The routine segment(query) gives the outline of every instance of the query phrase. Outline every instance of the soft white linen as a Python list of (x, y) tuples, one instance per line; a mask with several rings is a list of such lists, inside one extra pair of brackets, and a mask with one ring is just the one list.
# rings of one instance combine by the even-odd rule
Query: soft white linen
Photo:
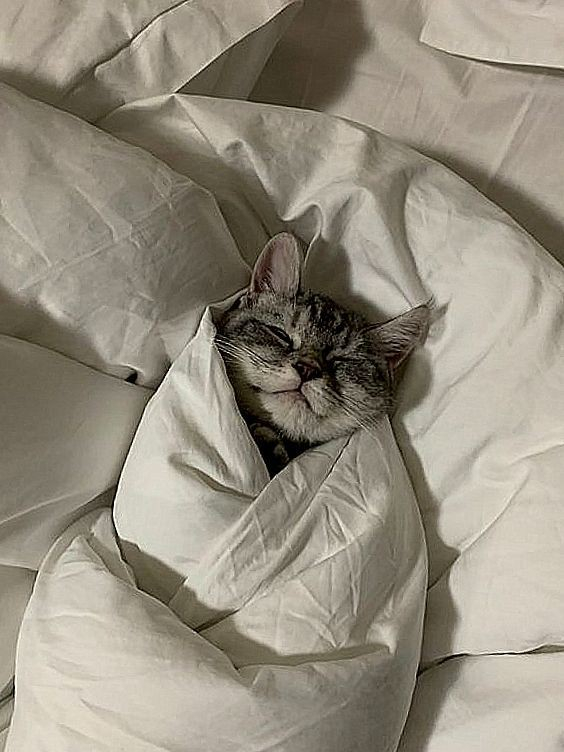
[[(145, 147), (213, 191), (242, 252), (251, 262), (268, 234), (289, 226), (310, 243), (306, 281), (375, 317), (375, 304), (384, 315), (392, 315), (433, 293), (438, 309), (425, 349), (408, 370), (394, 427), (422, 510), (430, 558), (431, 576), (422, 659), (427, 666), (458, 653), (521, 652), (564, 645), (564, 548), (560, 537), (564, 522), (564, 396), (563, 323), (564, 271), (517, 224), (456, 176), (407, 149), (352, 124), (311, 113), (195, 98), (170, 97), (126, 107), (104, 121), (111, 132)], [(483, 737), (494, 744), (492, 727), (484, 722)], [(531, 703), (524, 684), (519, 702)]]
[(98, 518), (90, 535), (68, 530), (43, 564), (21, 629), (18, 652), (16, 705), (6, 752), (127, 749), (136, 750), (267, 750), (344, 752), (365, 749), (395, 751), (407, 713), (418, 661), (426, 581), (424, 544), (415, 498), (387, 421), (373, 438), (360, 433), (304, 455), (269, 483), (264, 464), (236, 408), (220, 357), (212, 343), (213, 327), (206, 316), (198, 333), (172, 367), (146, 410), (121, 479), (115, 512), (130, 563), (141, 585), (167, 599), (189, 628), (163, 604), (137, 589), (120, 558), (109, 514)]
[(4, 258), (0, 268), (0, 331), (54, 349), (100, 370), (124, 378), (134, 374), (140, 384), (156, 385), (194, 331), (206, 303), (234, 292), (245, 283), (248, 273), (211, 195), (146, 153), (120, 142), (72, 116), (28, 98), (9, 87), (0, 85), (0, 116), (5, 131), (0, 144), (0, 242)]
[(0, 458), (0, 562), (6, 566), (37, 569), (48, 549), (61, 530), (80, 514), (85, 506), (116, 485), (124, 458), (141, 415), (151, 391), (103, 374), (52, 351), (0, 334), (0, 390), (3, 396), (0, 406), (3, 446)]
[(426, 6), (425, 24), (420, 37), (422, 42), (447, 52), (496, 62), (564, 68), (564, 8), (560, 0), (544, 0), (540, 3), (536, 0), (498, 0), (494, 3), (484, 0), (472, 0), (471, 4), (463, 0), (431, 0)]
[(10, 337), (0, 336), (0, 422), (2, 441), (0, 456), (0, 633), (0, 697), (9, 686), (14, 672), (15, 644), (23, 612), (29, 598), (37, 568), (54, 540), (72, 521), (83, 515), (88, 508), (109, 502), (135, 429), (150, 392), (144, 389), (102, 374), (52, 351)]
[[(244, 0), (137, 0), (82, 2), (78, 0), (3, 0), (0, 22), (0, 79), (26, 93), (93, 121), (119, 105), (139, 98), (177, 91), (243, 39), (248, 54), (237, 55), (237, 71), (222, 73), (222, 87), (234, 96), (252, 85), (264, 62), (265, 42), (269, 45), (268, 54), (300, 5), (294, 0), (263, 0), (251, 3)], [(198, 79), (198, 93), (214, 94), (213, 74)], [(274, 27), (272, 32), (257, 41), (256, 55), (252, 35), (267, 23)]]
[(562, 752), (564, 740), (564, 726), (562, 710), (564, 703), (564, 653), (545, 654), (462, 657), (454, 658), (426, 672), (420, 676), (399, 752), (490, 752)]
[[(358, 121), (409, 144), (449, 166), (507, 211), (559, 260), (564, 263), (564, 208), (564, 150), (561, 143), (564, 130), (564, 93), (561, 70), (491, 64), (447, 54), (419, 41), (426, 19), (442, 7), (431, 0), (339, 0), (306, 0), (304, 11), (298, 15), (272, 55), (251, 96), (252, 100), (314, 109)], [(490, 17), (512, 13), (515, 18), (525, 13), (520, 33), (534, 44), (532, 17), (561, 36), (562, 4), (558, 2), (462, 0), (456, 4), (468, 14), (484, 9)], [(538, 54), (523, 62), (538, 65)], [(509, 23), (500, 23), (499, 32), (510, 28)], [(451, 27), (450, 14), (442, 25)], [(454, 18), (450, 34), (457, 30)], [(556, 23), (548, 19), (556, 12)], [(471, 32), (463, 38), (472, 41)]]
[[(377, 321), (434, 295), (438, 310), (426, 345), (409, 366), (393, 424), (424, 515), (432, 577), (423, 647), (426, 665), (459, 653), (519, 652), (564, 646), (564, 554), (559, 532), (563, 527), (564, 363), (562, 358), (564, 271), (508, 217), (456, 176), (408, 149), (353, 124), (313, 113), (176, 95), (129, 105), (103, 121), (104, 127), (124, 139), (141, 145), (216, 194), (220, 210), (244, 258), (252, 263), (267, 236), (283, 228), (293, 229), (309, 243), (305, 281)], [(190, 719), (197, 727), (222, 700), (202, 706), (199, 699), (226, 697), (233, 684), (199, 682), (189, 689), (190, 670), (169, 677), (162, 662), (211, 660), (221, 676), (234, 670), (227, 660), (241, 661), (236, 683), (258, 654), (263, 666), (299, 653), (293, 635), (309, 650), (326, 637), (306, 626), (327, 622), (326, 598), (314, 599), (328, 581), (350, 598), (345, 572), (361, 573), (366, 549), (353, 546), (357, 558), (324, 570), (337, 579), (317, 579), (282, 602), (298, 604), (294, 609), (261, 608), (262, 582), (276, 603), (286, 573), (307, 574), (298, 567), (336, 540), (314, 534), (327, 529), (354, 543), (363, 527), (332, 528), (327, 493), (362, 526), (369, 501), (384, 502), (383, 524), (368, 530), (397, 534), (395, 519), (413, 507), (376, 493), (359, 501), (351, 492), (383, 480), (382, 490), (405, 487), (389, 433), (379, 433), (380, 451), (369, 436), (357, 435), (348, 443), (323, 484), (323, 473), (338, 445), (323, 447), (302, 458), (259, 494), (265, 470), (237, 414), (210, 339), (212, 323), (205, 316), (196, 336), (175, 363), (144, 417), (121, 482), (116, 519), (141, 585), (164, 598), (181, 617), (207, 628), (198, 638), (165, 607), (120, 580), (126, 572), (113, 555), (109, 559), (92, 538), (68, 541), (49, 558), (29, 609), (18, 655), (18, 690), (13, 746), (21, 735), (35, 751), (39, 729), (29, 719), (42, 718), (57, 743), (90, 744), (103, 730), (124, 727), (123, 718), (157, 737), (166, 731), (120, 684), (130, 674), (116, 671), (122, 713), (104, 706), (107, 688), (90, 685), (90, 710), (77, 708), (85, 677), (98, 668), (106, 675), (120, 653), (135, 676), (164, 676), (163, 693), (148, 689), (163, 719), (167, 693), (174, 716), (181, 715), (174, 687), (185, 686), (182, 708), (191, 697)], [(391, 749), (400, 725), (415, 650), (410, 637), (418, 622), (400, 610), (416, 599), (394, 602), (399, 621), (392, 619), (391, 649), (383, 654), (406, 670), (391, 672), (402, 688), (385, 708)], [(322, 714), (331, 720), (339, 681), (320, 684), (315, 706), (295, 700), (310, 680), (293, 667), (305, 686), (291, 680), (264, 713), (291, 728), (303, 710), (315, 735)], [(367, 589), (353, 590), (360, 613), (372, 588), (405, 582), (396, 571), (420, 575), (420, 549), (404, 540), (405, 550), (384, 578), (369, 576)], [(340, 675), (346, 687), (357, 664), (371, 694), (371, 714), (375, 713), (372, 680), (380, 671), (355, 655)], [(428, 716), (438, 719), (453, 681), (434, 687)], [(509, 673), (501, 688), (513, 691), (528, 712), (536, 700)], [(252, 717), (257, 710), (237, 688), (234, 718)], [(495, 743), (497, 727), (484, 717), (480, 744)], [(225, 727), (241, 749), (248, 749), (239, 723)], [(340, 717), (338, 728), (363, 730), (357, 716)], [(304, 536), (288, 515), (292, 509), (303, 510)], [(290, 555), (275, 535), (295, 533)], [(40, 682), (62, 684), (62, 694), (41, 691)], [(464, 741), (465, 728), (456, 721), (450, 739)], [(260, 544), (272, 542), (274, 572)], [(481, 672), (474, 673), (467, 690), (479, 692)], [(556, 750), (559, 732), (551, 725), (546, 736)], [(303, 492), (316, 489), (313, 506), (305, 508)], [(90, 736), (73, 738), (72, 723), (80, 724)], [(90, 614), (79, 630), (70, 613)], [(376, 561), (382, 562), (387, 548), (374, 546)], [(48, 631), (55, 617), (64, 639)], [(281, 505), (275, 489), (291, 489)], [(295, 743), (314, 746), (305, 732)], [(229, 723), (230, 715), (222, 712), (216, 726)], [(70, 650), (75, 664), (58, 660)], [(184, 512), (189, 505), (194, 511), (188, 525)], [(269, 668), (270, 686), (281, 687)], [(365, 704), (351, 704), (364, 718)], [(186, 639), (196, 652), (185, 656)], [(274, 740), (283, 732), (270, 726)], [(380, 624), (381, 611), (368, 624)]]
[(179, 93), (206, 95), (215, 97), (247, 99), (277, 43), (301, 7), (303, 0), (294, 0), (288, 3), (268, 22), (230, 47), (209, 65), (178, 89)]

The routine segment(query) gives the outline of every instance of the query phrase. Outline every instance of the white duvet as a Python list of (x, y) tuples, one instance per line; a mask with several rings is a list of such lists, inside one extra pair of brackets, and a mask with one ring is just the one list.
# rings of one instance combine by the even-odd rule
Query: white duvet
[[(191, 97), (158, 98), (122, 108), (102, 123), (120, 142), (6, 90), (1, 102), (31, 130), (60, 118), (50, 138), (56, 150), (60, 132), (124, 155), (124, 162), (195, 198), (195, 204), (166, 202), (165, 222), (156, 213), (151, 239), (182, 226), (187, 244), (219, 215), (204, 189), (213, 191), (225, 222), (211, 247), (245, 278), (245, 264), (234, 255), (231, 236), (245, 261), (252, 262), (267, 235), (287, 227), (307, 242), (306, 282), (377, 321), (434, 295), (438, 309), (425, 348), (415, 356), (406, 374), (392, 428), (385, 421), (374, 436), (362, 432), (307, 453), (271, 481), (237, 409), (221, 360), (212, 343), (214, 304), (243, 285), (229, 276), (203, 279), (198, 298), (187, 296), (171, 323), (159, 301), (167, 254), (152, 259), (146, 233), (140, 232), (142, 254), (132, 257), (130, 277), (161, 281), (144, 290), (143, 306), (153, 317), (142, 338), (160, 355), (142, 369), (123, 359), (128, 329), (119, 327), (120, 348), (107, 349), (134, 296), (119, 298), (103, 264), (89, 266), (88, 289), (107, 316), (92, 349), (92, 329), (80, 328), (79, 345), (97, 356), (94, 365), (122, 377), (133, 370), (161, 383), (144, 412), (121, 474), (114, 509), (115, 531), (108, 511), (91, 513), (68, 529), (43, 562), (21, 629), (17, 653), (15, 710), (6, 750), (118, 750), (393, 750), (398, 747), (422, 650), (423, 668), (401, 744), (405, 750), (530, 750), (531, 738), (542, 739), (543, 750), (558, 749), (564, 681), (558, 668), (564, 638), (563, 459), (563, 270), (510, 219), (446, 169), (372, 132), (322, 115)], [(55, 330), (47, 292), (56, 300), (57, 279), (51, 277), (45, 295), (39, 286), (33, 309), (46, 328), (31, 327), (38, 353), (46, 330), (64, 354), (79, 320), (92, 321), (92, 296), (70, 295)], [(140, 417), (147, 390), (86, 369), (136, 396), (128, 415)], [(408, 473), (423, 517), (429, 559), (430, 587), (421, 636), (426, 576), (424, 545)], [(506, 707), (518, 708), (524, 733), (503, 733), (500, 720)], [(46, 251), (41, 242), (19, 247), (13, 263), (35, 263)], [(81, 285), (81, 265), (65, 259), (67, 291)], [(94, 167), (91, 149), (73, 152), (85, 171)], [(140, 145), (175, 168), (175, 172), (122, 142)], [(221, 295), (206, 295), (203, 286), (225, 282)], [(23, 220), (11, 202), (10, 226)], [(200, 239), (191, 248), (196, 257), (207, 249)], [(12, 300), (20, 294), (4, 271)], [(143, 212), (129, 217), (132, 234)], [(96, 190), (103, 196), (104, 174), (99, 173)], [(162, 382), (168, 359), (175, 361)]]

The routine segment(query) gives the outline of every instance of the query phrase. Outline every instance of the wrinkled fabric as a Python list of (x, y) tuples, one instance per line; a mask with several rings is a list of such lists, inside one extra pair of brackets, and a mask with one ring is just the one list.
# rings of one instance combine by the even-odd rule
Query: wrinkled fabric
[[(564, 151), (561, 146), (564, 127), (564, 94), (561, 69), (540, 67), (541, 54), (551, 48), (562, 61), (562, 4), (556, 0), (497, 0), (491, 3), (486, 0), (343, 0), (339, 2), (309, 0), (275, 50), (250, 97), (256, 101), (319, 110), (363, 123), (412, 146), (447, 165), (508, 212), (563, 264), (564, 211), (561, 198), (564, 193)], [(494, 28), (480, 22), (496, 19), (495, 34), (510, 35), (510, 46), (526, 43), (531, 49), (515, 65), (506, 63), (490, 63), (458, 56), (479, 37), (491, 39)], [(451, 55), (419, 40), (429, 21), (439, 19), (444, 48), (460, 30), (460, 50)]]
[(0, 145), (0, 180), (3, 188), (0, 209), (0, 243), (4, 257), (0, 270), (0, 331), (52, 349), (109, 374), (125, 378), (132, 376), (141, 384), (155, 387), (195, 330), (205, 304), (234, 292), (246, 283), (249, 275), (210, 193), (165, 166), (149, 154), (122, 143), (70, 115), (34, 101), (8, 87), (0, 86), (0, 116), (5, 129)]
[[(193, 91), (203, 94), (215, 93), (215, 78), (221, 76), (221, 91), (232, 96), (248, 93), (266, 58), (299, 6), (297, 0), (263, 0), (259, 3), (249, 3), (243, 0), (132, 0), (118, 3), (108, 0), (86, 3), (74, 0), (3, 0), (0, 24), (0, 79), (27, 94), (92, 121), (123, 103), (144, 97), (173, 92), (195, 79)], [(248, 54), (236, 54), (237, 69), (230, 77), (216, 61), (242, 41)], [(255, 47), (252, 36), (266, 25), (272, 25), (272, 33), (261, 34)], [(198, 75), (211, 66), (206, 76)]]
[(564, 645), (564, 547), (561, 540), (564, 521), (564, 387), (564, 274), (561, 267), (503, 212), (446, 169), (372, 131), (324, 115), (257, 105), (226, 103), (200, 98), (170, 97), (123, 108), (104, 123), (114, 134), (148, 149), (213, 192), (242, 253), (251, 264), (267, 235), (285, 228), (294, 230), (309, 244), (306, 283), (381, 321), (433, 295), (435, 316), (425, 347), (407, 367), (393, 424), (422, 511), (430, 563), (430, 586), (423, 643), (423, 666), (431, 666), (453, 655), (558, 650)]
[(426, 6), (426, 19), (420, 38), (422, 42), (447, 52), (488, 61), (534, 66), (564, 68), (564, 8), (558, 0), (520, 0), (516, 3), (511, 0), (499, 0), (495, 4), (484, 0), (474, 0), (470, 6), (463, 0), (434, 0)]
[(90, 508), (110, 504), (121, 468), (150, 391), (97, 372), (57, 353), (14, 338), (0, 336), (0, 418), (2, 450), (0, 454), (0, 629), (0, 696), (9, 689), (13, 675), (16, 641), (22, 617), (34, 583), (35, 573), (53, 542), (62, 531)]
[[(236, 407), (220, 356), (212, 342), (214, 327), (206, 316), (198, 333), (172, 367), (144, 414), (121, 479), (114, 513), (121, 540), (119, 549), (107, 512), (94, 520), (92, 531), (68, 530), (43, 563), (21, 629), (18, 649), (16, 706), (5, 751), (74, 749), (89, 752), (122, 746), (129, 750), (267, 750), (344, 752), (369, 748), (390, 752), (395, 751), (408, 709), (418, 664), (426, 581), (425, 550), (415, 498), (387, 421), (373, 436), (361, 433), (304, 454), (269, 483), (265, 466)], [(131, 573), (119, 556), (122, 549), (142, 590), (135, 588)], [(142, 591), (159, 592), (160, 601)]]
[(408, 722), (398, 752), (451, 752), (456, 749), (471, 752), (494, 749), (498, 752), (509, 752), (533, 750), (541, 752), (558, 752), (563, 748), (564, 728), (562, 709), (564, 702), (564, 653), (546, 654), (457, 657), (426, 672), (419, 678)]
[(4, 700), (0, 700), (0, 750), (4, 751), (5, 746), (9, 729), (10, 722), (13, 711), (13, 698), (9, 698)]
[[(107, 513), (101, 526), (71, 530), (45, 562), (24, 620), (18, 651), (16, 708), (11, 750), (37, 750), (40, 726), (52, 733), (56, 749), (95, 749), (104, 737), (129, 749), (186, 749), (186, 737), (199, 751), (216, 731), (235, 748), (314, 749), (323, 732), (322, 749), (368, 749), (381, 711), (384, 749), (395, 748), (412, 685), (420, 644), (416, 637), (424, 582), (423, 553), (408, 481), (386, 423), (375, 437), (362, 433), (311, 451), (268, 484), (262, 460), (236, 410), (222, 364), (212, 345), (214, 308), (200, 318), (205, 291), (191, 310), (193, 328), (175, 339), (175, 362), (146, 409), (121, 478), (115, 514), (129, 570), (121, 559)], [(564, 638), (562, 453), (564, 272), (518, 225), (457, 176), (415, 152), (363, 127), (316, 113), (175, 95), (126, 106), (101, 122), (114, 136), (152, 151), (150, 167), (186, 184), (215, 195), (228, 259), (236, 258), (242, 282), (223, 289), (227, 296), (246, 283), (248, 270), (268, 236), (283, 228), (295, 231), (307, 244), (305, 282), (378, 322), (434, 296), (435, 310), (428, 340), (408, 365), (392, 424), (424, 518), (431, 577), (422, 645), (424, 665), (405, 739), (416, 739), (424, 724), (444, 728), (451, 748), (495, 747), (501, 731), (496, 719), (512, 696), (526, 717), (539, 699), (527, 690), (527, 676), (540, 688), (550, 682)], [(533, 677), (522, 660), (498, 676), (479, 667), (457, 686), (455, 674), (426, 688), (423, 678), (447, 669), (461, 652), (489, 662), (493, 654), (549, 651)], [(557, 750), (560, 733), (550, 711), (541, 711), (547, 722), (542, 742)], [(530, 751), (530, 736), (512, 736), (513, 752)], [(468, 733), (457, 707), (476, 715), (475, 733)], [(480, 688), (494, 687), (487, 708), (480, 701)], [(131, 189), (125, 182), (111, 197), (114, 204)], [(148, 691), (136, 705), (140, 677)], [(127, 158), (150, 158), (128, 147)], [(109, 319), (96, 329), (104, 342)], [(15, 531), (25, 536), (25, 517)]]

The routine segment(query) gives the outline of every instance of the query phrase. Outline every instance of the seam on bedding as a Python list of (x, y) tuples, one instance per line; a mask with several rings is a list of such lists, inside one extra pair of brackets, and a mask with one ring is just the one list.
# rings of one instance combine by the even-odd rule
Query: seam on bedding
[[(184, 6), (196, 3), (194, 10), (201, 14), (205, 11), (218, 21), (221, 28), (227, 28), (213, 8), (203, 8), (194, 0), (182, 0), (179, 3), (163, 11), (152, 19), (125, 44), (108, 57), (93, 64), (82, 73), (80, 77), (62, 92), (56, 103), (63, 108), (67, 99), (71, 99), (81, 87), (86, 85), (89, 77), (95, 78), (97, 70), (105, 66), (110, 66), (113, 61), (128, 50), (134, 51), (142, 35), (150, 33), (151, 27), (167, 16), (178, 11)], [(276, 17), (293, 5), (298, 7), (302, 4), (302, 0), (270, 0), (278, 4), (276, 8), (267, 10), (269, 14), (265, 19), (264, 14), (260, 20), (252, 19), (251, 28), (241, 32), (233, 31), (224, 38), (220, 38), (220, 46), (218, 50), (214, 44), (214, 51), (202, 64), (196, 64), (186, 78), (182, 78), (174, 88), (168, 87), (157, 93), (148, 93), (148, 97), (174, 93), (241, 41), (273, 21)], [(135, 95), (131, 100), (127, 99), (94, 118), (94, 124), (122, 105), (140, 98)], [(109, 89), (107, 96), (115, 98), (116, 92)], [(189, 45), (188, 39), (185, 46)]]
[(193, 2), (193, 0), (181, 0), (174, 5), (162, 11), (158, 14), (154, 16), (139, 29), (127, 41), (122, 44), (106, 57), (99, 59), (82, 72), (78, 78), (64, 90), (60, 94), (56, 101), (60, 102), (73, 92), (75, 88), (79, 87), (84, 80), (100, 66), (109, 63), (116, 57), (133, 44), (136, 39), (142, 34), (156, 21), (167, 14), (174, 11), (184, 5)]

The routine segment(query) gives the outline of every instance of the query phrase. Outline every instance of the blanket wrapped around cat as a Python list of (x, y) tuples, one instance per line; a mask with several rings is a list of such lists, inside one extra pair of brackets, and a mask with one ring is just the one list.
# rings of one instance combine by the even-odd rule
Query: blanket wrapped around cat
[(419, 659), (426, 581), (426, 557), (419, 515), (412, 489), (387, 418), (373, 432), (359, 431), (306, 451), (270, 480), (266, 466), (238, 409), (225, 367), (214, 341), (217, 310), (206, 310), (197, 332), (173, 365), (146, 409), (125, 465), (115, 503), (114, 517), (126, 565), (115, 538), (108, 509), (77, 522), (55, 545), (42, 567), (20, 637), (18, 704), (11, 728), (23, 749), (41, 748), (41, 737), (49, 739), (49, 749), (95, 752), (108, 749), (202, 751), (207, 750), (264, 750), (346, 752), (356, 750), (395, 750), (406, 718)]

